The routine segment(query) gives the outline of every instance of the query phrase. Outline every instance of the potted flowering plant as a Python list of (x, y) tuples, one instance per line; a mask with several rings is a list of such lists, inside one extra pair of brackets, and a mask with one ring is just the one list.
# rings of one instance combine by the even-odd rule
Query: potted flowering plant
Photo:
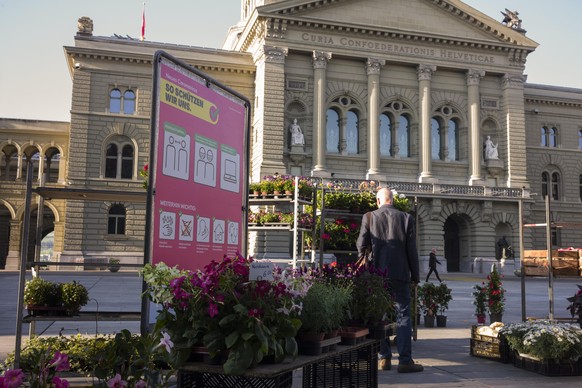
[(436, 288), (436, 296), (435, 300), (436, 306), (436, 319), (437, 327), (446, 327), (446, 317), (445, 313), (449, 306), (449, 304), (452, 299), (452, 290), (444, 283), (440, 283)]
[(145, 189), (149, 188), (148, 187), (149, 172), (149, 168), (148, 164), (145, 164), (142, 170), (140, 170), (139, 174), (142, 178), (142, 187)]
[(435, 284), (428, 282), (430, 283), (425, 283), (421, 286), (418, 287), (418, 291), (420, 304), (422, 312), (424, 313), (425, 327), (434, 327), (435, 322), (435, 318), (437, 311), (437, 287)]
[(494, 266), (492, 272), (487, 276), (486, 293), (488, 304), (488, 309), (491, 323), (498, 322), (502, 322), (502, 315), (504, 311), (505, 295), (505, 289), (502, 287), (501, 276), (497, 270), (497, 266)]
[(500, 334), (504, 337), (511, 349), (522, 356), (544, 360), (576, 361), (582, 354), (582, 329), (566, 323), (555, 323), (545, 320), (537, 320), (535, 321), (513, 323), (503, 326), (500, 330)]
[(249, 281), (249, 268), (252, 260), (237, 255), (234, 259), (227, 257), (220, 261), (213, 261), (200, 271), (184, 273), (170, 281), (168, 287), (163, 289), (169, 291), (171, 297), (165, 300), (163, 307), (157, 318), (157, 325), (166, 329), (175, 345), (184, 350), (180, 359), (185, 360), (191, 346), (199, 343), (206, 347), (211, 357), (221, 356), (226, 359), (223, 368), (226, 374), (237, 375), (260, 362), (266, 356), (272, 356), (275, 362), (280, 362), (287, 356), (297, 356), (296, 335), (301, 323), (298, 317), (299, 308), (295, 301), (294, 296), (282, 280), (268, 281)]
[(474, 299), (472, 303), (475, 307), (475, 314), (477, 318), (478, 324), (485, 324), (485, 320), (486, 314), (485, 316), (487, 305), (487, 290), (485, 286), (477, 284), (473, 286), (473, 290), (472, 295)]

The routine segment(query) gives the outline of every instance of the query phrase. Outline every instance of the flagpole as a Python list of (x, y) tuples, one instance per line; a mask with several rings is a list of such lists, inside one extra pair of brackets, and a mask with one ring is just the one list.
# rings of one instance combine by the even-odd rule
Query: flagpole
[(142, 19), (141, 29), (141, 33), (140, 40), (143, 41), (145, 40), (145, 28), (146, 24), (145, 17), (145, 2), (143, 2)]

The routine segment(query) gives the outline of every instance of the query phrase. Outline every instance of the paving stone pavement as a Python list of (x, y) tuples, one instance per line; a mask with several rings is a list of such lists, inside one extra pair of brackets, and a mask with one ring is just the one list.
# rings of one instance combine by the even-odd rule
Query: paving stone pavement
[[(473, 286), (485, 280), (485, 275), (453, 273), (441, 275), (443, 279), (452, 290), (453, 299), (447, 312), (447, 326), (443, 328), (425, 328), (420, 324), (417, 341), (413, 342), (413, 358), (426, 367), (423, 373), (399, 374), (394, 366), (392, 371), (378, 371), (379, 387), (511, 387), (582, 386), (582, 377), (548, 377), (494, 361), (470, 356), (470, 328), (477, 321), (474, 317), (471, 292)], [(76, 280), (88, 287), (91, 300), (83, 309), (107, 311), (139, 311), (141, 304), (141, 280), (135, 271), (122, 271), (115, 273), (103, 271), (57, 272), (46, 271), (41, 275), (49, 280), (66, 282)], [(0, 270), (0, 361), (4, 360), (7, 354), (15, 350), (16, 316), (19, 273)], [(35, 332), (53, 336), (61, 332), (68, 335), (78, 332), (90, 334), (101, 333), (114, 333), (126, 328), (133, 332), (139, 332), (139, 322), (59, 322), (51, 323), (37, 322)], [(549, 310), (549, 278), (538, 277), (525, 279), (526, 317), (547, 317)], [(503, 317), (505, 323), (520, 321), (522, 314), (520, 278), (507, 273), (502, 280), (507, 292), (506, 310)], [(554, 317), (568, 317), (566, 297), (572, 296), (577, 289), (576, 284), (582, 284), (582, 278), (553, 278)], [(299, 370), (295, 375), (293, 387), (301, 387), (301, 374)], [(28, 337), (28, 324), (23, 324), (23, 345)]]

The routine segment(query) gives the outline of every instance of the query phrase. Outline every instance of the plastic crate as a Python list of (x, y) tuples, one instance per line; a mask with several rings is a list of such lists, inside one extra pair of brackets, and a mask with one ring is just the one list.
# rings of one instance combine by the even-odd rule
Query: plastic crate
[(378, 386), (378, 364), (377, 353), (379, 350), (379, 343), (376, 341), (365, 346), (334, 355), (319, 362), (308, 365), (303, 368), (303, 388), (370, 388)]
[(293, 378), (292, 372), (286, 372), (276, 376), (270, 377), (258, 377), (236, 376), (205, 372), (178, 371), (177, 380), (177, 386), (185, 388), (239, 388), (292, 388)]
[(574, 362), (563, 362), (559, 363), (552, 360), (538, 360), (530, 358), (517, 354), (515, 354), (513, 358), (513, 363), (516, 367), (541, 374), (547, 376), (555, 377), (558, 376), (578, 376), (582, 375), (582, 358)]

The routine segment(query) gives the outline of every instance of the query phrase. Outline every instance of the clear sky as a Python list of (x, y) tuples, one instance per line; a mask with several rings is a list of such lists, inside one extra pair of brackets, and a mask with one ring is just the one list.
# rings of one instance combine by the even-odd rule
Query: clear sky
[[(143, 0), (0, 0), (0, 117), (9, 118), (70, 121), (71, 80), (66, 64), (63, 46), (73, 46), (79, 17), (88, 16), (94, 21), (94, 36), (128, 35), (138, 39), (140, 35)], [(503, 17), (500, 12), (506, 8), (517, 10), (523, 21), (522, 27), (527, 30), (527, 36), (540, 44), (537, 50), (527, 58), (526, 71), (530, 83), (582, 88), (582, 73), (578, 68), (581, 62), (580, 37), (582, 33), (582, 0), (464, 0), (468, 4), (500, 22)], [(146, 40), (160, 42), (217, 48), (221, 47), (229, 27), (237, 23), (240, 16), (240, 0), (148, 0), (146, 4)]]

